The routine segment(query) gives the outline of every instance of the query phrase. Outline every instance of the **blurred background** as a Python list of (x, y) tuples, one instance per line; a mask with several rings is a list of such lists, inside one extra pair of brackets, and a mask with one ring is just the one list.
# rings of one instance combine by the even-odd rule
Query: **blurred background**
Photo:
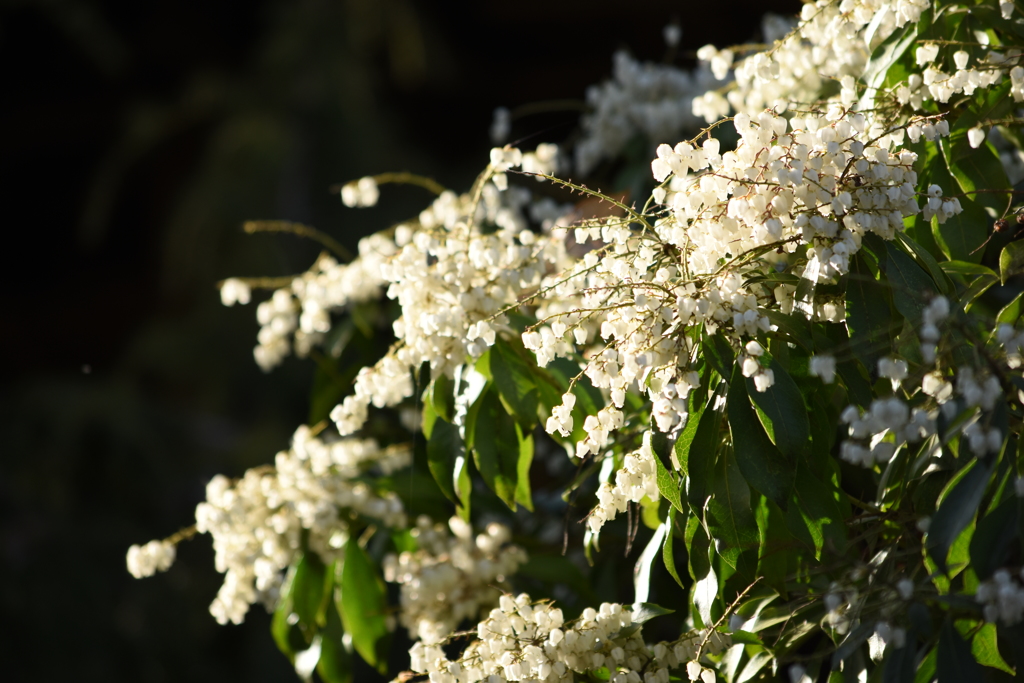
[(572, 136), (587, 87), (610, 77), (614, 50), (624, 48), (643, 60), (666, 60), (663, 27), (675, 21), (683, 28), (676, 64), (693, 64), (693, 52), (706, 42), (729, 45), (754, 38), (762, 12), (796, 13), (799, 0), (718, 3), (654, 0), (630, 4), (582, 0), (495, 2), (403, 0), (256, 0), (243, 4), (204, 1), (4, 0), (0, 2), (0, 54), (6, 92), (0, 112), (0, 169), (9, 236), (3, 273), (8, 311), (0, 328), (0, 501), (0, 602), (6, 635), (0, 638), (0, 681), (293, 681), (298, 680), (269, 637), (267, 614), (255, 607), (242, 626), (219, 627), (206, 610), (220, 583), (207, 536), (184, 544), (172, 571), (138, 582), (124, 569), (126, 548), (189, 526), (207, 481), (217, 472), (237, 477), (250, 467), (269, 462), (307, 415), (313, 362), (292, 358), (266, 376), (251, 358), (257, 329), (254, 306), (223, 308), (214, 283), (228, 276), (279, 276), (305, 271), (319, 253), (316, 245), (288, 235), (244, 235), (240, 226), (246, 219), (286, 219), (316, 226), (353, 248), (358, 238), (420, 212), (430, 197), (418, 188), (384, 188), (379, 208), (347, 210), (327, 187), (368, 174), (406, 170), (428, 175), (456, 190), (466, 189), (487, 161), (492, 110), (557, 100), (561, 110), (516, 120), (511, 133), (527, 147)]

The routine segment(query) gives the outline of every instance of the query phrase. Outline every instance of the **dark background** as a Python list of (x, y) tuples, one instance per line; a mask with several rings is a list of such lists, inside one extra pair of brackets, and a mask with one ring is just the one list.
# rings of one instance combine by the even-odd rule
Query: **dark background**
[[(288, 275), (306, 270), (319, 250), (290, 236), (241, 234), (242, 220), (279, 218), (314, 224), (352, 247), (358, 238), (418, 212), (429, 198), (417, 188), (385, 188), (380, 208), (348, 211), (326, 190), (330, 184), (384, 171), (409, 169), (463, 190), (486, 162), (493, 108), (583, 97), (586, 87), (610, 77), (613, 51), (623, 46), (642, 59), (660, 61), (667, 55), (661, 29), (675, 19), (684, 27), (679, 64), (706, 42), (728, 45), (754, 37), (762, 11), (797, 12), (797, 0), (763, 3), (539, 1), (493, 2), (370, 0), (225, 3), (194, 0), (127, 2), (76, 0), (0, 1), (0, 60), (4, 73), (0, 126), (0, 167), (5, 227), (0, 388), (0, 680), (296, 681), (269, 637), (267, 614), (255, 607), (243, 626), (219, 627), (206, 610), (220, 583), (206, 536), (184, 545), (171, 572), (138, 582), (124, 569), (126, 548), (189, 525), (208, 478), (269, 462), (307, 415), (312, 363), (291, 358), (269, 376), (260, 372), (251, 357), (257, 329), (254, 306), (222, 308), (213, 283), (227, 276)], [(517, 120), (511, 136), (558, 142), (572, 133), (577, 110)]]

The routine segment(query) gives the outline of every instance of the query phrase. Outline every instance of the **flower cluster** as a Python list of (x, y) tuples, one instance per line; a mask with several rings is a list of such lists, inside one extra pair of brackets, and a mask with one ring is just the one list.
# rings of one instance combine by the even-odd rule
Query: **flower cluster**
[[(1024, 586), (1012, 576), (1008, 570), (1004, 568), (996, 571), (991, 578), (980, 583), (975, 594), (975, 600), (983, 606), (983, 611), (986, 621), (994, 623), (999, 622), (1007, 626), (1012, 626), (1024, 620)], [(1024, 581), (1024, 569), (1018, 577)]]
[[(306, 356), (313, 347), (322, 342), (324, 336), (331, 328), (331, 314), (350, 304), (378, 298), (385, 283), (380, 274), (381, 264), (396, 252), (394, 239), (378, 233), (359, 240), (358, 255), (351, 263), (343, 264), (330, 255), (322, 254), (308, 271), (295, 278), (285, 287), (277, 289), (269, 299), (260, 303), (257, 309), (257, 319), (261, 326), (254, 351), (256, 362), (266, 372), (276, 366), (292, 351), (293, 339), (295, 352), (301, 357)], [(244, 279), (230, 278), (221, 283), (222, 302), (226, 305), (250, 302), (250, 288)]]
[(421, 516), (410, 531), (418, 546), (416, 551), (386, 556), (383, 566), (385, 579), (401, 585), (401, 608), (399, 620), (412, 636), (427, 644), (438, 643), (448, 636), (464, 619), (477, 619), (497, 604), (501, 587), (527, 559), (526, 553), (518, 546), (509, 544), (512, 535), (507, 527), (493, 522), (474, 539), (470, 525), (457, 516), (449, 521), (450, 535), (442, 524), (433, 524), (429, 518)]
[(166, 571), (173, 564), (176, 553), (176, 545), (167, 541), (153, 540), (142, 546), (132, 545), (129, 549), (127, 556), (127, 564), (129, 572), (136, 578), (150, 577), (159, 571)]
[[(224, 583), (209, 610), (220, 623), (242, 623), (250, 605), (258, 601), (272, 608), (277, 602), (284, 569), (294, 563), (301, 549), (304, 530), (307, 547), (326, 561), (332, 561), (344, 545), (349, 522), (356, 517), (372, 518), (392, 528), (406, 525), (402, 505), (393, 493), (379, 495), (364, 483), (354, 480), (365, 470), (374, 466), (386, 473), (408, 465), (411, 455), (407, 448), (380, 449), (372, 440), (344, 439), (329, 443), (314, 437), (306, 426), (296, 431), (291, 449), (276, 455), (275, 466), (251, 469), (237, 482), (218, 474), (206, 487), (206, 500), (196, 508), (196, 530), (213, 535), (216, 570), (225, 574)], [(133, 546), (127, 560), (134, 576), (152, 575), (151, 568), (163, 569), (173, 560), (174, 550), (155, 540), (141, 550)]]
[[(387, 295), (400, 303), (402, 313), (393, 326), (398, 342), (376, 366), (362, 369), (355, 382), (355, 390), (331, 415), (344, 435), (362, 427), (370, 404), (380, 407), (395, 405), (413, 394), (410, 370), (429, 362), (432, 374), (452, 374), (457, 366), (481, 355), (494, 342), (497, 331), (508, 326), (504, 311), (537, 289), (543, 275), (565, 268), (569, 260), (563, 240), (530, 231), (526, 213), (530, 203), (530, 193), (517, 187), (502, 191), (494, 183), (480, 183), (479, 196), (444, 193), (420, 215), (417, 228), (400, 241), (401, 248), (380, 266), (380, 274), (388, 284)], [(488, 174), (522, 161), (521, 155), (509, 160), (510, 150), (496, 150), (501, 153)]]
[(439, 645), (416, 644), (410, 651), (412, 670), (430, 675), (430, 680), (437, 683), (473, 683), (496, 680), (562, 682), (574, 681), (574, 673), (584, 673), (607, 668), (612, 683), (669, 683), (670, 670), (685, 666), (691, 680), (714, 681), (713, 671), (709, 678), (698, 659), (700, 653), (717, 654), (731, 644), (729, 637), (716, 632), (691, 631), (677, 641), (659, 643), (652, 647), (645, 646), (639, 624), (634, 624), (632, 610), (619, 604), (603, 603), (598, 611), (588, 607), (576, 621), (565, 623), (561, 610), (548, 603), (533, 603), (528, 595), (522, 594), (515, 598), (503, 594), (498, 605), (476, 628), (477, 637), (455, 661), (450, 660)]
[(652, 432), (646, 432), (640, 449), (625, 456), (623, 466), (615, 472), (615, 483), (604, 482), (597, 491), (598, 504), (587, 519), (589, 531), (596, 536), (605, 523), (615, 518), (617, 514), (625, 511), (629, 502), (638, 503), (646, 497), (653, 501), (659, 498), (656, 457), (651, 446)]

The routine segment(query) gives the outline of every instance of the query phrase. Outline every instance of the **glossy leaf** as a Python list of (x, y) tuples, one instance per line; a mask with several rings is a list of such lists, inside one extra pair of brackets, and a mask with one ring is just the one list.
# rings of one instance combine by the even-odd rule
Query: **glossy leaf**
[(1014, 299), (1000, 310), (996, 319), (997, 323), (1002, 324), (1015, 325), (1020, 317), (1022, 309), (1022, 301), (1024, 301), (1024, 292), (1017, 295)]
[(525, 429), (531, 429), (537, 422), (537, 412), (539, 397), (535, 375), (529, 363), (520, 355), (511, 343), (499, 336), (489, 351), (489, 371), (502, 402), (508, 410)]
[(650, 593), (650, 576), (655, 560), (662, 548), (665, 535), (669, 529), (667, 520), (657, 528), (635, 564), (633, 573), (634, 587), (634, 602), (641, 603), (648, 601)]
[(1002, 284), (1006, 284), (1009, 278), (1024, 272), (1024, 242), (1020, 241), (1010, 242), (1000, 253), (999, 263), (1000, 267), (1000, 279)]
[(1007, 552), (1012, 542), (1018, 535), (1016, 522), (1019, 514), (1019, 502), (1015, 495), (1005, 498), (995, 509), (980, 520), (970, 542), (969, 552), (973, 568), (979, 579), (986, 580), (1000, 567), (1004, 566)]
[(456, 389), (454, 381), (445, 374), (441, 373), (432, 380), (430, 391), (430, 400), (436, 414), (444, 420), (450, 423), (453, 421), (455, 410), (455, 391)]
[(802, 394), (790, 375), (776, 360), (766, 353), (775, 380), (773, 385), (763, 392), (757, 391), (751, 378), (746, 378), (746, 390), (750, 400), (755, 407), (757, 415), (769, 438), (788, 462), (794, 462), (806, 454), (810, 444), (810, 428), (807, 410)]
[(774, 502), (782, 509), (787, 509), (793, 486), (793, 461), (782, 453), (770, 440), (748, 399), (745, 381), (738, 366), (734, 368), (728, 395), (727, 408), (737, 466), (747, 483)]
[(989, 465), (979, 460), (975, 460), (953, 479), (947, 487), (942, 501), (931, 521), (926, 539), (926, 550), (941, 571), (946, 571), (946, 562), (949, 551), (954, 542), (960, 534), (973, 520), (988, 484), (991, 471)]
[(365, 661), (382, 673), (387, 670), (387, 655), (390, 634), (387, 627), (386, 617), (388, 609), (386, 589), (377, 572), (376, 565), (353, 538), (346, 544), (341, 583), (340, 612), (344, 628), (351, 636), (354, 648)]
[(716, 458), (716, 452), (721, 429), (721, 413), (713, 408), (716, 398), (712, 397), (706, 406), (701, 410), (699, 420), (694, 420), (696, 428), (692, 441), (687, 442), (681, 438), (675, 443), (675, 455), (686, 477), (686, 495), (689, 506), (695, 509), (702, 510), (710, 490)]
[(316, 670), (321, 679), (326, 683), (349, 683), (352, 679), (352, 656), (344, 645), (344, 631), (335, 601), (331, 600), (327, 607), (325, 627), (321, 631), (321, 651)]
[(315, 627), (322, 624), (333, 584), (333, 574), (315, 552), (305, 552), (297, 563), (291, 589), (294, 613), (298, 616), (300, 624), (307, 627)]
[(450, 500), (454, 503), (459, 503), (459, 497), (455, 489), (455, 468), (456, 460), (465, 455), (465, 446), (458, 426), (442, 419), (434, 423), (427, 445), (428, 467), (440, 491)]
[(521, 430), (512, 417), (507, 413), (495, 390), (492, 388), (485, 391), (477, 402), (478, 409), (473, 427), (473, 447), (474, 461), (479, 472), (490, 489), (511, 508), (515, 509), (515, 501), (518, 481), (520, 450)]
[(752, 511), (750, 490), (740, 471), (735, 458), (725, 451), (720, 456), (716, 466), (712, 495), (707, 504), (706, 523), (716, 551), (723, 561), (742, 575), (752, 581), (756, 566), (756, 551), (758, 544), (756, 520)]

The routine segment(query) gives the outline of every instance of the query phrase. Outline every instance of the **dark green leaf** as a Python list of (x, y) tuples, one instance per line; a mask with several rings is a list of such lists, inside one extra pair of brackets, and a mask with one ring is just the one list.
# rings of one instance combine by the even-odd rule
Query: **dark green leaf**
[(941, 503), (931, 521), (926, 539), (926, 549), (940, 570), (946, 571), (946, 560), (950, 549), (962, 531), (973, 521), (989, 481), (992, 468), (983, 461), (975, 460), (966, 467), (948, 484)]
[(530, 470), (534, 454), (534, 440), (532, 434), (524, 431), (520, 424), (515, 425), (519, 450), (518, 454), (516, 487), (515, 492), (515, 501), (519, 504), (524, 506), (528, 511), (533, 512), (532, 494), (530, 482)]
[(897, 238), (904, 246), (910, 250), (915, 258), (928, 272), (932, 280), (937, 286), (940, 293), (945, 294), (949, 293), (949, 284), (948, 279), (936, 260), (931, 253), (905, 233), (896, 232)]
[(449, 421), (439, 420), (434, 423), (427, 445), (428, 467), (441, 492), (454, 503), (459, 503), (459, 498), (454, 487), (455, 464), (458, 457), (464, 455), (465, 451), (464, 443), (458, 427)]
[(886, 275), (893, 290), (893, 301), (896, 309), (917, 328), (921, 323), (923, 310), (935, 293), (936, 286), (932, 279), (908, 256), (890, 241), (887, 245), (887, 254)]
[(963, 683), (967, 681), (979, 681), (983, 680), (984, 675), (973, 655), (970, 648), (957, 631), (950, 617), (947, 617), (940, 632), (937, 650), (937, 663), (936, 672), (938, 679), (938, 683)]
[(387, 655), (389, 644), (389, 633), (386, 620), (387, 612), (387, 597), (384, 583), (378, 575), (374, 563), (353, 537), (346, 545), (341, 584), (340, 612), (345, 630), (351, 635), (355, 649), (365, 661), (382, 673), (387, 671)]
[(329, 571), (320, 558), (315, 552), (307, 552), (302, 554), (296, 565), (296, 569), (291, 589), (294, 613), (298, 616), (301, 626), (314, 628), (318, 625), (322, 625), (333, 582), (333, 571)]
[(928, 653), (923, 659), (920, 664), (914, 679), (914, 683), (933, 683), (935, 679), (935, 674), (937, 655), (936, 648), (931, 648)]
[(499, 337), (491, 348), (489, 354), (489, 368), (496, 389), (507, 409), (525, 429), (531, 430), (537, 422), (537, 412), (539, 397), (532, 365), (525, 360), (511, 343)]
[(813, 548), (815, 557), (820, 560), (823, 549), (829, 547), (834, 553), (843, 554), (847, 539), (844, 517), (836, 499), (841, 494), (831, 482), (823, 481), (815, 477), (806, 466), (798, 465), (793, 496), (794, 503), (786, 513), (786, 518), (790, 531), (798, 538), (808, 543)]
[(1012, 541), (1017, 537), (1018, 499), (1013, 495), (1004, 500), (990, 513), (981, 519), (971, 540), (969, 551), (974, 570), (980, 580), (987, 580), (999, 567), (1004, 566), (1007, 552)]
[(738, 366), (734, 368), (728, 395), (727, 408), (735, 455), (735, 460), (744, 479), (754, 488), (785, 510), (788, 505), (793, 486), (793, 462), (776, 448), (767, 435), (748, 398), (745, 380)]
[(763, 496), (759, 496), (755, 514), (759, 535), (759, 544), (757, 574), (762, 577), (765, 583), (784, 597), (787, 593), (785, 581), (788, 570), (788, 559), (792, 553), (795, 541), (788, 530), (784, 514), (775, 504)]
[(807, 411), (801, 392), (792, 378), (779, 362), (766, 353), (765, 357), (770, 361), (770, 368), (774, 375), (774, 384), (763, 392), (757, 391), (752, 379), (746, 378), (746, 391), (768, 436), (788, 462), (794, 462), (807, 454), (810, 440), (810, 428)]
[(984, 265), (955, 260), (942, 262), (940, 266), (945, 273), (964, 276), (977, 275), (985, 275), (997, 277), (997, 274), (990, 268)]
[(431, 386), (431, 403), (436, 414), (449, 423), (453, 421), (455, 410), (455, 382), (445, 374), (442, 373), (433, 379)]
[(875, 369), (878, 358), (890, 353), (894, 334), (902, 323), (896, 319), (892, 312), (890, 304), (890, 291), (874, 278), (864, 256), (858, 253), (852, 265), (847, 284), (846, 296), (847, 306), (847, 323), (853, 352), (868, 369)]
[(714, 541), (716, 551), (723, 561), (747, 579), (752, 581), (756, 568), (756, 551), (758, 544), (756, 520), (751, 508), (750, 491), (734, 458), (726, 451), (719, 455), (711, 497), (707, 504), (706, 520), (709, 532)]
[(513, 510), (516, 506), (515, 501), (518, 484), (519, 462), (523, 437), (521, 430), (500, 401), (497, 391), (491, 388), (485, 390), (477, 402), (478, 409), (473, 426), (473, 449), (474, 459), (477, 469), (490, 489)]
[(687, 474), (686, 485), (687, 501), (692, 508), (702, 510), (707, 497), (710, 493), (716, 457), (716, 451), (720, 434), (721, 413), (713, 408), (716, 398), (712, 397), (706, 406), (701, 409), (699, 420), (694, 419), (696, 430), (691, 442), (682, 441), (682, 437), (676, 442), (675, 453), (682, 469)]
[(732, 349), (729, 344), (722, 335), (714, 334), (704, 336), (703, 347), (704, 358), (710, 365), (721, 377), (726, 378), (731, 376), (734, 363), (734, 355)]
[(1008, 244), (1002, 251), (999, 258), (1001, 283), (1005, 285), (1009, 278), (1024, 271), (1024, 241), (1016, 241)]
[(352, 659), (350, 654), (344, 646), (343, 641), (344, 632), (335, 602), (331, 600), (327, 608), (325, 628), (321, 632), (321, 651), (319, 660), (317, 664), (317, 672), (324, 683), (349, 683), (352, 679)]
[(910, 645), (899, 648), (889, 648), (884, 666), (882, 679), (882, 683), (910, 683), (914, 682), (916, 663), (916, 648)]

